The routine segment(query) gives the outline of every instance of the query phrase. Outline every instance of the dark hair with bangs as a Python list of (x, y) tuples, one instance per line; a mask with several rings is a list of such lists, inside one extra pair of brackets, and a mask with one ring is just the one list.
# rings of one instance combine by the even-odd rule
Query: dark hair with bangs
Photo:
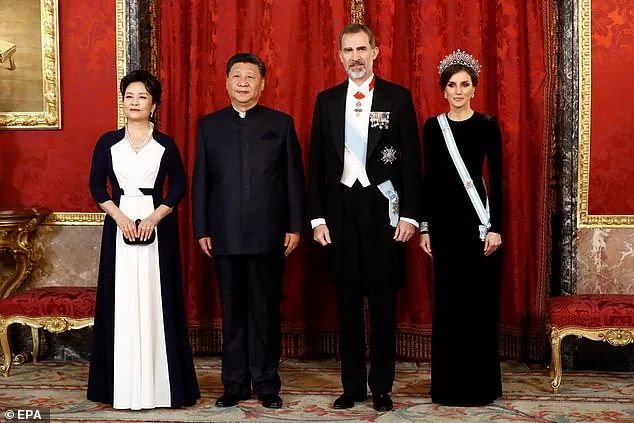
[(153, 75), (145, 70), (139, 69), (131, 72), (120, 80), (120, 91), (123, 98), (124, 95), (127, 88), (131, 83), (138, 82), (142, 82), (152, 97), (153, 104), (159, 105), (161, 100), (162, 88), (160, 81)]

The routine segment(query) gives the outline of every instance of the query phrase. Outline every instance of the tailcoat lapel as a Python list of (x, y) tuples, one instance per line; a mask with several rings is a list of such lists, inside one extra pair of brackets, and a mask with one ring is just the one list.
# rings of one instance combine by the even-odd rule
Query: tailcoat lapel
[(337, 87), (330, 98), (331, 102), (329, 109), (330, 121), (332, 122), (332, 126), (334, 141), (334, 145), (339, 158), (342, 162), (344, 159), (345, 137), (345, 115), (346, 97), (348, 86), (348, 80), (338, 86)]
[[(383, 80), (375, 76), (375, 84), (371, 109), (371, 112), (390, 112), (393, 99), (386, 91), (386, 87), (383, 82)], [(380, 138), (381, 134), (384, 129), (380, 129), (378, 126), (372, 127), (369, 120), (367, 155), (366, 163), (369, 160)]]

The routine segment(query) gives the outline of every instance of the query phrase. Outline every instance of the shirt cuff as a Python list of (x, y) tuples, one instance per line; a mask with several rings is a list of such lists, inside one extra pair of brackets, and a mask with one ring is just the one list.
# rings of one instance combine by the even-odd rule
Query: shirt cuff
[(326, 222), (324, 218), (317, 218), (311, 220), (311, 228), (313, 229), (318, 226), (324, 224), (325, 226)]
[(404, 221), (413, 225), (417, 228), (419, 228), (419, 222), (414, 219), (407, 218), (405, 217), (401, 217), (400, 220), (403, 221)]

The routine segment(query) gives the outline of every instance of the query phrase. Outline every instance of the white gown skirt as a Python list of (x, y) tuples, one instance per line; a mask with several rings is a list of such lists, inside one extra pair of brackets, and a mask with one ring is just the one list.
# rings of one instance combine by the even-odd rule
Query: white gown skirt
[[(163, 318), (158, 247), (159, 233), (151, 245), (127, 245), (123, 240), (122, 232), (117, 228), (116, 243), (114, 333), (114, 380), (113, 407), (117, 409), (130, 409), (134, 410), (170, 406), (171, 398)], [(152, 213), (154, 209), (151, 196), (132, 196), (122, 195), (119, 208), (131, 219), (143, 219)]]

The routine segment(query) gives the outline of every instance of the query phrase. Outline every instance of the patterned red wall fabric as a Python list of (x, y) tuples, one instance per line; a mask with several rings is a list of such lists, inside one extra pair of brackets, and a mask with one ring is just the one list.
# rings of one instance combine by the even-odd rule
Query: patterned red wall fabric
[(592, 27), (591, 47), (592, 51), (591, 130), (590, 171), (588, 197), (588, 210), (590, 214), (634, 215), (634, 192), (631, 185), (634, 180), (634, 143), (634, 120), (630, 111), (629, 94), (634, 91), (634, 80), (631, 75), (631, 71), (634, 67), (634, 3), (630, 0), (592, 1), (591, 17)]
[(0, 207), (41, 205), (56, 211), (97, 211), (88, 189), (88, 178), (90, 159), (95, 142), (102, 133), (117, 128), (116, 54), (115, 31), (115, 0), (96, 0), (92, 1), (58, 1), (59, 9), (60, 77), (61, 91), (62, 131), (0, 131), (0, 178), (2, 185), (0, 192)]

